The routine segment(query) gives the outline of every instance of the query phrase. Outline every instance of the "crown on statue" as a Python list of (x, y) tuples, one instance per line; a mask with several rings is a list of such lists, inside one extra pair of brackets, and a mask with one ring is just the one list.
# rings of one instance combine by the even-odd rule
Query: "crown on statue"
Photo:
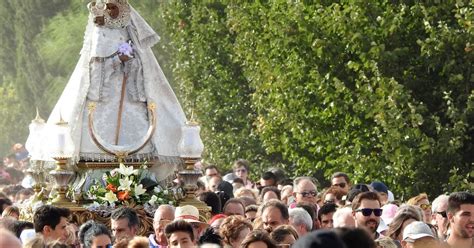
[[(104, 26), (111, 28), (121, 28), (127, 25), (130, 19), (130, 15), (131, 9), (129, 3), (128, 5), (128, 0), (93, 0), (88, 4), (88, 8), (93, 18), (100, 17), (104, 19)], [(107, 4), (113, 4), (117, 6), (119, 10), (119, 15), (113, 19), (107, 11)]]

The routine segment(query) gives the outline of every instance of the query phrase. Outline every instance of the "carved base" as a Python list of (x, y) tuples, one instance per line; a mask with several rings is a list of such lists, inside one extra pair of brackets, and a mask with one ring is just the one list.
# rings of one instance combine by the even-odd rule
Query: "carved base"
[[(102, 215), (97, 212), (94, 212), (80, 207), (78, 208), (70, 208), (71, 212), (70, 221), (75, 224), (79, 226), (86, 222), (90, 220), (95, 220), (93, 221), (99, 222), (105, 225), (110, 229), (111, 228), (110, 213), (105, 216)], [(136, 206), (138, 207), (134, 207), (138, 215), (140, 221), (139, 225), (139, 229), (137, 235), (142, 236), (147, 236), (154, 233), (153, 226), (153, 217), (149, 216), (141, 206)]]

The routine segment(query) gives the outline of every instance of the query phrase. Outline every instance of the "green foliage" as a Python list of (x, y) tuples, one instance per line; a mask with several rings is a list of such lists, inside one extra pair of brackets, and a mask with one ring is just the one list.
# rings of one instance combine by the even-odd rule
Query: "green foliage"
[(17, 93), (14, 86), (9, 78), (5, 78), (5, 80), (2, 86), (0, 86), (0, 94), (2, 101), (0, 101), (0, 116), (3, 118), (0, 118), (0, 140), (2, 141), (0, 144), (0, 154), (6, 154), (11, 153), (11, 149), (12, 145), (18, 142), (18, 137), (26, 137), (28, 130), (29, 121), (25, 118), (22, 117), (25, 116), (25, 112), (22, 106), (22, 100)]
[(271, 164), (271, 159), (262, 148), (259, 138), (254, 133), (255, 114), (251, 105), (251, 97), (252, 91), (243, 73), (241, 64), (234, 59), (233, 44), (235, 37), (227, 27), (227, 12), (226, 5), (222, 3), (193, 3), (189, 1), (177, 1), (162, 5), (162, 15), (166, 23), (165, 30), (170, 36), (170, 42), (168, 46), (173, 50), (172, 65), (174, 80), (179, 86), (177, 92), (181, 97), (183, 106), (189, 118), (194, 110), (194, 116), (202, 125), (202, 135), (206, 147), (204, 159), (223, 168), (229, 168), (232, 161), (241, 158), (247, 158), (256, 165), (255, 170), (259, 171)]

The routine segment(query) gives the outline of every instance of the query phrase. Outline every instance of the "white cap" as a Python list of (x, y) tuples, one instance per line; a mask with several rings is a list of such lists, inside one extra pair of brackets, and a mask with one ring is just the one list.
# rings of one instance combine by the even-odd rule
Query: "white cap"
[(435, 238), (432, 231), (429, 226), (425, 223), (420, 221), (415, 221), (406, 226), (403, 232), (403, 240), (408, 241), (412, 241), (413, 242), (418, 239), (426, 237), (430, 237), (434, 239)]

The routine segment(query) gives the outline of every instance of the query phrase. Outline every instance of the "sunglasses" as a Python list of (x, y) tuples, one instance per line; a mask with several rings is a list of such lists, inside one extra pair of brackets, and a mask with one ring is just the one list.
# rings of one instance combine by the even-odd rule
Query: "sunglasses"
[(426, 210), (431, 209), (431, 205), (427, 204), (421, 204), (420, 207), (422, 210)]
[(339, 184), (334, 184), (331, 186), (338, 186), (342, 188), (345, 188), (346, 184), (347, 183), (337, 183)]
[(377, 208), (379, 209), (363, 208), (362, 209), (358, 209), (354, 211), (357, 212), (361, 212), (363, 216), (369, 217), (372, 213), (373, 212), (376, 217), (380, 217), (382, 215), (383, 209)]
[(108, 244), (104, 246), (95, 246), (95, 248), (112, 248), (113, 247), (112, 244)]
[(447, 218), (447, 214), (446, 211), (442, 211), (444, 212), (435, 212), (438, 214), (442, 216), (443, 218)]
[(304, 191), (306, 192), (299, 192), (299, 194), (300, 194), (304, 197), (309, 197), (310, 195), (314, 197), (318, 196), (317, 195), (317, 192), (315, 191), (310, 191), (308, 192)]

